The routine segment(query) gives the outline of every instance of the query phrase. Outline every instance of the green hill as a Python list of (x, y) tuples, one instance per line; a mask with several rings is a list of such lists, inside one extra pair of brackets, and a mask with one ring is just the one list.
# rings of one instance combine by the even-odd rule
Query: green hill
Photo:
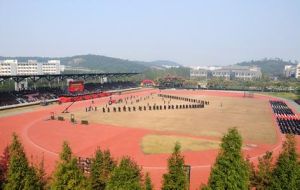
[(98, 55), (94, 55), (88, 54), (90, 55), (79, 55), (68, 57), (1, 57), (0, 55), (0, 60), (7, 59), (16, 59), (19, 61), (26, 61), (32, 59), (37, 61), (42, 62), (46, 61), (50, 59), (59, 59), (61, 62), (61, 64), (66, 66), (66, 72), (71, 72), (75, 71), (82, 72), (137, 72), (142, 72), (148, 69), (154, 69), (152, 68), (160, 69), (164, 69), (169, 66), (180, 66), (179, 64), (171, 61), (154, 61), (150, 62), (140, 61), (134, 61), (116, 58)]

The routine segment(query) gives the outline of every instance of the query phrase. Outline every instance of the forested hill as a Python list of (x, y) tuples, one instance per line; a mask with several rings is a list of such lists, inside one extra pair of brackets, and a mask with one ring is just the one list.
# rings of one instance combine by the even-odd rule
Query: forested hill
[(261, 68), (262, 72), (267, 74), (271, 76), (279, 76), (283, 74), (284, 66), (287, 65), (295, 65), (297, 64), (296, 60), (295, 62), (289, 61), (285, 61), (281, 59), (261, 59), (263, 60), (258, 60), (254, 61), (254, 60), (246, 62), (237, 63), (237, 65), (244, 66), (257, 66)]
[(140, 61), (134, 61), (116, 58), (98, 55), (94, 55), (88, 54), (90, 55), (78, 55), (70, 57), (1, 57), (0, 55), (0, 60), (7, 59), (16, 59), (19, 61), (26, 61), (31, 59), (36, 60), (41, 62), (46, 61), (50, 59), (57, 59), (61, 60), (61, 64), (66, 66), (67, 70), (89, 71), (98, 72), (142, 72), (150, 68), (163, 69), (169, 66), (180, 66), (179, 64), (171, 61), (154, 61), (150, 62)]

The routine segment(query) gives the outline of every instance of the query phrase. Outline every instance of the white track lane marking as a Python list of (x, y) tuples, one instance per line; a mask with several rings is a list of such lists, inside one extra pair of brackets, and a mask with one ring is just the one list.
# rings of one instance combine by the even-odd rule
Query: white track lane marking
[(58, 156), (58, 153), (51, 151), (33, 142), (28, 135), (28, 129), (32, 127), (35, 124), (47, 118), (40, 118), (38, 119), (37, 119), (26, 125), (25, 126), (22, 131), (22, 135), (24, 139), (25, 140), (34, 147), (40, 150), (45, 153), (52, 154), (50, 155)]

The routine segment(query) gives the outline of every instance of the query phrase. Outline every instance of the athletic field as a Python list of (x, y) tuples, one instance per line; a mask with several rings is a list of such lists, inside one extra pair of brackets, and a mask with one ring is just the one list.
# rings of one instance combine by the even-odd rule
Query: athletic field
[[(69, 109), (69, 113), (61, 113), (71, 103), (57, 104), (45, 107), (36, 106), (36, 107), (11, 110), (7, 112), (0, 112), (0, 152), (10, 141), (11, 135), (14, 131), (20, 136), (28, 156), (34, 162), (44, 157), (46, 169), (48, 173), (52, 172), (58, 158), (62, 143), (65, 140), (69, 142), (75, 155), (83, 157), (91, 157), (97, 147), (110, 150), (113, 156), (118, 159), (125, 155), (131, 156), (137, 163), (143, 167), (143, 171), (149, 171), (157, 190), (160, 186), (162, 174), (166, 172), (167, 160), (176, 141), (181, 143), (186, 164), (191, 165), (191, 189), (197, 189), (201, 183), (206, 183), (211, 167), (217, 155), (221, 138), (228, 128), (235, 127), (239, 130), (243, 137), (243, 153), (256, 163), (258, 156), (263, 155), (267, 150), (271, 150), (276, 155), (280, 149), (283, 136), (279, 133), (268, 101), (275, 98), (255, 94), (253, 98), (245, 97), (243, 93), (234, 92), (191, 90), (168, 90), (144, 89), (128, 93), (115, 95), (108, 97), (74, 103)], [(132, 111), (133, 107), (156, 105), (188, 105), (193, 103), (180, 100), (162, 98), (156, 94), (162, 94), (195, 99), (210, 102), (202, 108), (192, 108)], [(131, 107), (131, 111), (113, 111), (113, 108), (124, 107)], [(111, 100), (117, 100), (123, 99), (122, 103), (107, 104)], [(81, 120), (86, 120), (90, 123), (86, 125), (80, 124)], [(74, 115), (75, 123), (70, 122), (71, 113)], [(64, 117), (65, 121), (57, 121), (58, 116)], [(53, 112), (55, 120), (49, 119)], [(90, 111), (86, 111), (90, 107), (94, 108)], [(102, 112), (105, 107), (106, 113)], [(106, 112), (109, 107), (110, 112)]]

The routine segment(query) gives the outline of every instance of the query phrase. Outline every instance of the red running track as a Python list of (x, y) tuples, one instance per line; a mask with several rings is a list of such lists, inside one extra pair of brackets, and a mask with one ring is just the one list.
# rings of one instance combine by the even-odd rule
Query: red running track
[[(140, 143), (143, 136), (149, 134), (164, 134), (164, 132), (159, 132), (150, 130), (95, 124), (91, 124), (87, 126), (76, 124), (72, 124), (68, 121), (55, 121), (49, 120), (50, 112), (60, 113), (65, 108), (67, 104), (48, 107), (31, 112), (0, 118), (0, 151), (2, 152), (9, 143), (13, 132), (17, 133), (21, 139), (28, 157), (34, 162), (38, 162), (43, 156), (45, 161), (45, 167), (48, 174), (52, 172), (55, 167), (61, 147), (63, 141), (65, 140), (69, 142), (73, 151), (76, 156), (88, 157), (92, 156), (98, 145), (103, 149), (109, 149), (114, 157), (118, 159), (125, 155), (131, 156), (138, 164), (142, 166), (144, 171), (149, 171), (152, 178), (156, 189), (160, 189), (162, 176), (166, 172), (167, 160), (170, 154), (163, 154), (147, 155), (142, 152), (140, 148)], [(210, 172), (211, 165), (213, 164), (218, 152), (217, 150), (206, 150), (208, 151), (190, 152), (184, 152), (186, 164), (191, 165), (191, 189), (198, 189), (201, 183), (206, 183)], [(272, 150), (277, 156), (281, 147), (283, 137), (280, 133), (278, 128), (275, 124), (275, 119), (270, 108), (270, 117), (274, 117), (274, 127), (277, 132), (277, 143), (274, 145), (260, 144), (255, 148), (243, 150), (244, 156), (249, 156), (255, 164), (257, 161), (257, 157), (262, 155), (268, 150)], [(175, 91), (172, 90), (168, 91), (162, 91), (162, 93), (185, 95), (205, 95), (222, 96), (243, 97), (243, 93), (216, 91), (191, 91), (185, 90)], [(71, 112), (78, 109), (82, 109), (90, 105), (92, 101), (77, 102), (68, 110)], [(130, 94), (119, 95), (123, 97), (134, 95), (137, 96), (144, 96), (149, 94), (158, 92), (158, 90), (144, 90), (146, 91), (135, 92)], [(109, 98), (101, 98), (93, 100), (96, 105), (104, 104), (108, 102)], [(255, 95), (255, 98), (265, 98), (269, 99), (271, 97)], [(300, 143), (300, 138), (297, 136), (297, 142)], [(196, 137), (200, 139), (206, 137)], [(299, 145), (297, 148), (300, 151)], [(185, 136), (181, 134), (176, 135)]]

